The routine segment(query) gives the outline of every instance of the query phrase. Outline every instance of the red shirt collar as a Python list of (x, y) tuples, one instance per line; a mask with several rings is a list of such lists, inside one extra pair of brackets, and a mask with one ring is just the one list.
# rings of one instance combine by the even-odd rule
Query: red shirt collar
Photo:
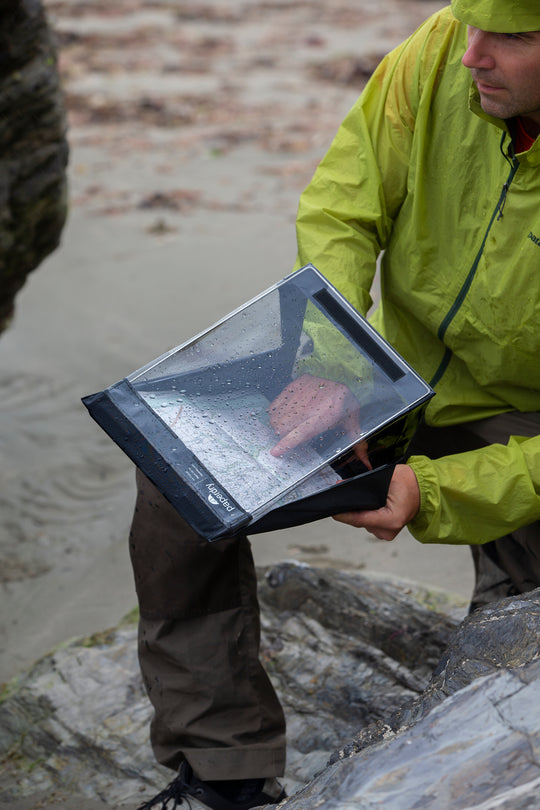
[(532, 147), (536, 139), (528, 134), (524, 128), (521, 118), (518, 116), (515, 120), (516, 124), (515, 131), (515, 145), (516, 153), (519, 153), (527, 151)]

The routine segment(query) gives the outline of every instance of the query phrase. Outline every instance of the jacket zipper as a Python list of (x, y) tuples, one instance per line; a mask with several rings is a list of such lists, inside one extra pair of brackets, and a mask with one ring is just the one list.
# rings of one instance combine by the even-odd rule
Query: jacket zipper
[[(519, 163), (511, 147), (510, 156), (503, 155), (511, 164), (511, 169), (508, 177), (503, 186), (493, 213), (489, 222), (481, 245), (469, 272), (452, 305), (440, 325), (437, 334), (438, 338), (442, 341), (450, 324), (457, 314), (463, 303), (474, 279), (487, 239), (494, 221), (502, 218), (508, 191), (519, 165)], [(438, 383), (449, 365), (452, 355), (452, 350), (446, 346), (444, 355), (439, 366), (429, 383), (432, 388)], [(501, 142), (501, 150), (505, 135)]]

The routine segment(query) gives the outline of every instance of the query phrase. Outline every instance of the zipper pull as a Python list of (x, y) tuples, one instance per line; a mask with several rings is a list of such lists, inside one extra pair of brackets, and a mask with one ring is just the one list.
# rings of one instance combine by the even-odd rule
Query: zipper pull
[(503, 217), (503, 213), (506, 202), (508, 190), (509, 190), (509, 182), (504, 182), (499, 200), (497, 222)]
[(513, 144), (510, 143), (507, 160), (510, 162), (512, 167), (510, 175), (507, 180), (503, 185), (499, 200), (497, 222), (503, 217), (503, 213), (505, 206), (508, 192), (514, 176), (518, 169), (520, 164), (514, 152)]

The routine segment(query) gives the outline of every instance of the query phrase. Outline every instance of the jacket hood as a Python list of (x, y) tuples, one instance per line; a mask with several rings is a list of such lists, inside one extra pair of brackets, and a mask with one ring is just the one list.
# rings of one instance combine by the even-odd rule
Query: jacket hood
[(453, 14), (459, 21), (485, 31), (504, 33), (513, 33), (540, 30), (540, 0), (452, 0), (451, 5)]

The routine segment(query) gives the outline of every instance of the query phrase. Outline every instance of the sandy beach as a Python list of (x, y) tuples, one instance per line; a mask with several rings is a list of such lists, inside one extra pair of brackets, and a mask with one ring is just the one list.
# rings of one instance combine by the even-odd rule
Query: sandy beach
[[(0, 339), (0, 414), (1, 682), (7, 682), (60, 642), (114, 625), (136, 604), (126, 544), (134, 498), (133, 466), (88, 416), (79, 399), (105, 387), (203, 329), (290, 272), (295, 258), (294, 218), (299, 195), (374, 64), (442, 3), (428, 0), (385, 0), (266, 3), (211, 0), (203, 5), (139, 0), (50, 0), (44, 4), (59, 38), (60, 64), (69, 115), (70, 159), (70, 212), (60, 248), (36, 270), (17, 299), (16, 319)], [(466, 600), (473, 583), (469, 549), (417, 544), (405, 530), (392, 544), (326, 520), (297, 529), (258, 535), (252, 542), (259, 565), (290, 557), (313, 564), (351, 567), (409, 579), (459, 594)], [(22, 797), (17, 810), (70, 806), (72, 797)], [(105, 801), (73, 799), (77, 810), (108, 806)]]

